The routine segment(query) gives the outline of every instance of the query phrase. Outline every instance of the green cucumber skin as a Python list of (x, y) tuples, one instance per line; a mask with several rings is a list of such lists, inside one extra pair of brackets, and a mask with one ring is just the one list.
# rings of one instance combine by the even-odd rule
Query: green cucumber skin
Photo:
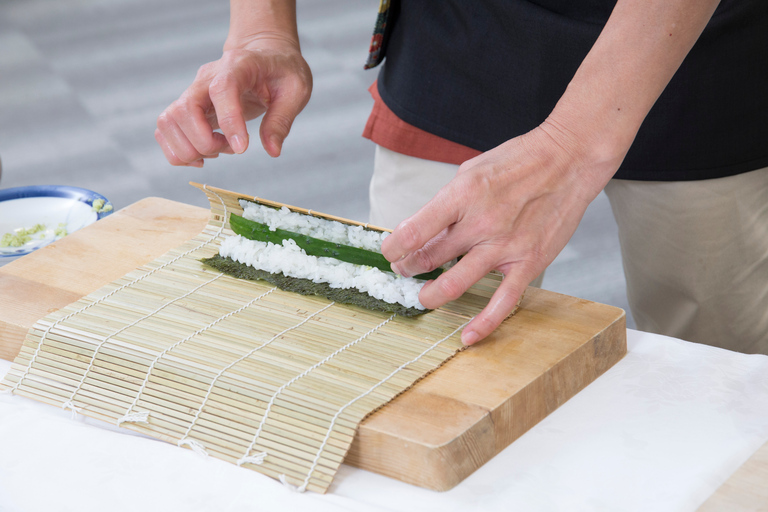
[[(321, 257), (332, 257), (345, 262), (373, 267), (386, 272), (392, 272), (390, 262), (381, 254), (363, 249), (335, 243), (285, 230), (279, 229), (272, 231), (267, 225), (246, 219), (236, 214), (231, 214), (229, 219), (230, 227), (235, 233), (251, 240), (281, 244), (283, 240), (288, 239), (294, 240), (298, 246), (309, 255)], [(435, 279), (442, 273), (442, 269), (436, 269), (431, 272), (414, 276), (418, 279)]]

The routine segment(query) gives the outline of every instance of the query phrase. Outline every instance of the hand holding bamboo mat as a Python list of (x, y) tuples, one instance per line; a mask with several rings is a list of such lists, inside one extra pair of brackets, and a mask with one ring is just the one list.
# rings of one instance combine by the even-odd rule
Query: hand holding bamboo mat
[(211, 219), (202, 234), (82, 299), (38, 321), (29, 331), (24, 345), (3, 385), (14, 393), (59, 406), (250, 468), (303, 490), (326, 491), (352, 443), (359, 422), (439, 366), (461, 349), (459, 331), (486, 303), (500, 279), (492, 275), (484, 279), (459, 300), (419, 318), (409, 319), (282, 291), (267, 284), (235, 279), (202, 266), (200, 259), (216, 255), (222, 237), (229, 234), (227, 214), (241, 212), (237, 194), (203, 186), (211, 202)]

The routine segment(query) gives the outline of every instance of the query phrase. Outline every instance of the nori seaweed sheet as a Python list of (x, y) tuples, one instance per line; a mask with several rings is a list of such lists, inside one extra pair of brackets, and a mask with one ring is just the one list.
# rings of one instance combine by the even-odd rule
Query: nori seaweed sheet
[(315, 283), (308, 279), (288, 277), (281, 273), (275, 274), (254, 268), (248, 265), (236, 261), (228, 257), (223, 257), (218, 254), (210, 258), (201, 259), (204, 264), (230, 276), (242, 279), (266, 281), (283, 290), (298, 293), (304, 295), (319, 295), (339, 303), (350, 304), (377, 311), (396, 313), (403, 316), (412, 317), (420, 315), (430, 311), (406, 307), (400, 304), (389, 303), (373, 297), (366, 293), (353, 289), (332, 288), (326, 283)]

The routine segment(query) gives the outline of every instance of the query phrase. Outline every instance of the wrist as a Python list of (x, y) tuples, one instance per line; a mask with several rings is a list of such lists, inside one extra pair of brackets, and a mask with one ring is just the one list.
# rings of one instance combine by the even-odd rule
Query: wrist
[(235, 49), (252, 49), (253, 45), (262, 48), (275, 45), (283, 49), (287, 46), (300, 50), (296, 16), (295, 0), (230, 0), (230, 27), (227, 39), (224, 46), (224, 51)]
[(273, 31), (265, 31), (254, 33), (233, 33), (230, 31), (223, 48), (223, 52), (234, 50), (273, 50), (283, 52), (287, 50), (291, 50), (300, 53), (300, 47), (298, 39), (289, 34), (283, 32)]
[(595, 94), (591, 88), (585, 95), (572, 84), (542, 125), (542, 129), (560, 145), (570, 153), (571, 157), (582, 163), (579, 167), (580, 173), (592, 178), (601, 190), (618, 169), (632, 144), (644, 117), (632, 111), (631, 107), (623, 106), (615, 102), (607, 95)]

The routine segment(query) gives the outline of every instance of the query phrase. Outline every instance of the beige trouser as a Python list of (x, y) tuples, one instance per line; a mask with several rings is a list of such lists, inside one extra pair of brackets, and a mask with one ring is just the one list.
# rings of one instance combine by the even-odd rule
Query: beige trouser
[(612, 180), (605, 189), (618, 225), (630, 307), (639, 329), (743, 352), (768, 354), (768, 167), (747, 173), (719, 179), (688, 182), (639, 182)]
[[(639, 329), (748, 353), (768, 353), (768, 168), (731, 177), (693, 182), (645, 182), (613, 180), (605, 187), (618, 225), (630, 307)], [(393, 228), (402, 220), (413, 214), (456, 174), (458, 166), (409, 157), (377, 146), (373, 175), (370, 186), (370, 223)]]

